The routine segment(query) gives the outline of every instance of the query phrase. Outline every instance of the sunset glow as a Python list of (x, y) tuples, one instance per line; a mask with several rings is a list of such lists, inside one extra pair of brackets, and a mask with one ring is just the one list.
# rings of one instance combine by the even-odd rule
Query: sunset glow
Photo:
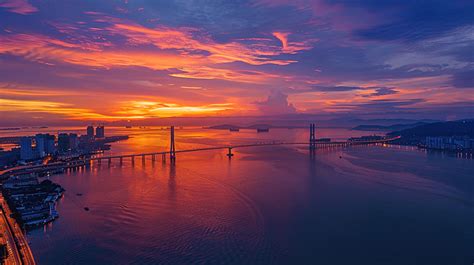
[(474, 208), (474, 0), (25, 0), (0, 0), (0, 264), (36, 265), (79, 264), (241, 264), (415, 265), (474, 265)]
[[(327, 117), (383, 117), (389, 113), (401, 118), (463, 118), (472, 115), (474, 95), (465, 92), (474, 88), (472, 55), (473, 27), (468, 19), (459, 19), (448, 25), (432, 24), (430, 18), (409, 18), (415, 7), (387, 4), (376, 6), (369, 4), (333, 4), (327, 1), (270, 1), (262, 0), (237, 4), (209, 4), (206, 9), (197, 4), (169, 3), (177, 13), (170, 12), (167, 4), (150, 1), (125, 1), (110, 3), (84, 3), (78, 6), (64, 4), (62, 13), (53, 12), (54, 1), (2, 0), (0, 4), (1, 23), (0, 28), (0, 112), (4, 124), (14, 124), (17, 118), (32, 122), (53, 120), (57, 122), (78, 119), (104, 121), (163, 117), (210, 116), (264, 116), (308, 114)], [(450, 19), (452, 12), (441, 4), (426, 11), (428, 16), (435, 13)], [(468, 11), (470, 4), (466, 3), (455, 8)], [(424, 23), (426, 28), (402, 27)], [(391, 16), (383, 16), (384, 10), (392, 10)], [(36, 113), (33, 121), (29, 113)]]

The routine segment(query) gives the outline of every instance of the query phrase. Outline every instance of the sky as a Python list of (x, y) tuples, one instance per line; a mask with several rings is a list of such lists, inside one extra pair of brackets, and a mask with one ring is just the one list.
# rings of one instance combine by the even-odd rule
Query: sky
[(0, 0), (0, 126), (87, 121), (143, 120), (176, 117), (297, 117), (302, 115), (320, 118), (390, 118), (451, 120), (474, 117), (474, 0), (351, 0), (256, 0), (252, 1), (186, 0), (123, 0), (119, 1), (19, 0)]

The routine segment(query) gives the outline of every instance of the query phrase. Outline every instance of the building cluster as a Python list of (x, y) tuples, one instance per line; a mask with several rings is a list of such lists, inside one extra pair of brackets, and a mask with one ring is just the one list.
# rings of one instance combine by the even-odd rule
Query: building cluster
[(432, 149), (447, 150), (451, 151), (474, 150), (474, 139), (467, 136), (452, 136), (448, 137), (442, 136), (434, 137), (430, 136), (425, 138), (425, 144), (426, 148)]
[(2, 183), (2, 192), (14, 215), (21, 224), (26, 227), (31, 227), (45, 224), (57, 218), (58, 214), (56, 210), (56, 201), (63, 195), (64, 189), (59, 185), (54, 183), (49, 180), (44, 180), (40, 182), (35, 174), (27, 174), (11, 177)]
[(70, 152), (77, 152), (81, 144), (85, 144), (97, 139), (98, 140), (105, 138), (105, 130), (104, 126), (99, 126), (95, 128), (92, 126), (87, 126), (87, 134), (79, 136), (75, 133), (58, 133), (57, 142), (56, 144), (56, 136), (49, 134), (37, 134), (33, 137), (22, 137), (20, 140), (20, 159), (26, 161), (42, 158), (49, 155), (60, 154), (64, 154)]
[[(47, 155), (52, 154), (56, 152), (55, 139), (55, 135), (45, 134), (38, 134), (34, 137), (22, 137), (20, 140), (20, 158), (23, 160), (29, 160), (37, 158), (45, 157)], [(35, 147), (33, 147), (33, 139), (35, 143)]]

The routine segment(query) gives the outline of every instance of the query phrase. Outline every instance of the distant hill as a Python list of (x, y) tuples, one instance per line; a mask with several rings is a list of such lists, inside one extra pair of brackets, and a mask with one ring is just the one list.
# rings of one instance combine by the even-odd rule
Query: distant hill
[(389, 135), (399, 135), (403, 138), (410, 138), (432, 136), (465, 136), (474, 137), (474, 118), (469, 120), (461, 120), (457, 121), (441, 122), (426, 124), (407, 129), (396, 131), (389, 133)]
[(360, 125), (353, 128), (352, 129), (352, 130), (365, 131), (399, 131), (412, 128), (419, 126), (429, 124), (425, 122), (418, 122), (416, 123), (404, 124), (384, 125)]
[(107, 126), (125, 126), (129, 125), (134, 126), (168, 126), (172, 125), (179, 126), (200, 126), (200, 127), (228, 125), (234, 127), (245, 128), (253, 124), (268, 125), (272, 128), (309, 128), (309, 123), (316, 123), (317, 128), (351, 128), (360, 125), (376, 125), (387, 126), (397, 124), (411, 124), (419, 122), (440, 122), (440, 120), (416, 119), (363, 119), (352, 117), (340, 117), (336, 118), (331, 115), (319, 115), (298, 113), (294, 114), (267, 116), (226, 116), (180, 117), (170, 117), (150, 118), (130, 121), (126, 120), (122, 120), (103, 123)]
[(278, 126), (274, 126), (267, 124), (253, 124), (255, 125), (251, 125), (245, 128), (249, 129), (265, 128), (278, 128)]
[(232, 128), (240, 129), (241, 127), (239, 126), (227, 124), (221, 124), (223, 125), (218, 125), (206, 127), (206, 128), (210, 129), (227, 130), (231, 129)]
[(235, 129), (255, 129), (268, 128), (266, 129), (275, 128), (307, 128), (307, 126), (282, 126), (266, 124), (256, 124), (248, 126), (240, 126), (227, 124), (223, 124), (221, 125), (217, 125), (206, 127), (205, 128), (209, 129), (228, 130), (232, 128)]

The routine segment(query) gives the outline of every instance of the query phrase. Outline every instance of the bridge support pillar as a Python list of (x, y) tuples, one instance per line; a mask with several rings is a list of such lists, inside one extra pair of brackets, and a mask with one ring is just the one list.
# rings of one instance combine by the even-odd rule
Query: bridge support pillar
[(227, 155), (230, 160), (234, 155), (232, 152), (232, 147), (230, 147), (229, 146)]
[(111, 158), (109, 158), (108, 161), (108, 166), (112, 165), (111, 164)]
[(135, 156), (131, 156), (131, 162), (133, 166), (135, 161)]
[(313, 123), (311, 124), (310, 125), (310, 132), (309, 147), (310, 151), (315, 151), (316, 149), (316, 139), (315, 134), (316, 128), (314, 123)]
[(170, 163), (174, 163), (176, 158), (175, 142), (174, 131), (174, 126), (171, 126), (170, 135), (170, 153), (169, 151), (170, 157)]
[(120, 165), (124, 164), (123, 163), (123, 157), (121, 157), (119, 158), (120, 162)]
[(152, 158), (152, 162), (155, 162), (155, 155), (153, 153)]
[(166, 161), (166, 155), (164, 152), (162, 155), (162, 162), (165, 163)]
[(98, 164), (101, 165), (101, 159), (98, 159)]
[(144, 165), (145, 161), (145, 155), (142, 155), (142, 162)]

